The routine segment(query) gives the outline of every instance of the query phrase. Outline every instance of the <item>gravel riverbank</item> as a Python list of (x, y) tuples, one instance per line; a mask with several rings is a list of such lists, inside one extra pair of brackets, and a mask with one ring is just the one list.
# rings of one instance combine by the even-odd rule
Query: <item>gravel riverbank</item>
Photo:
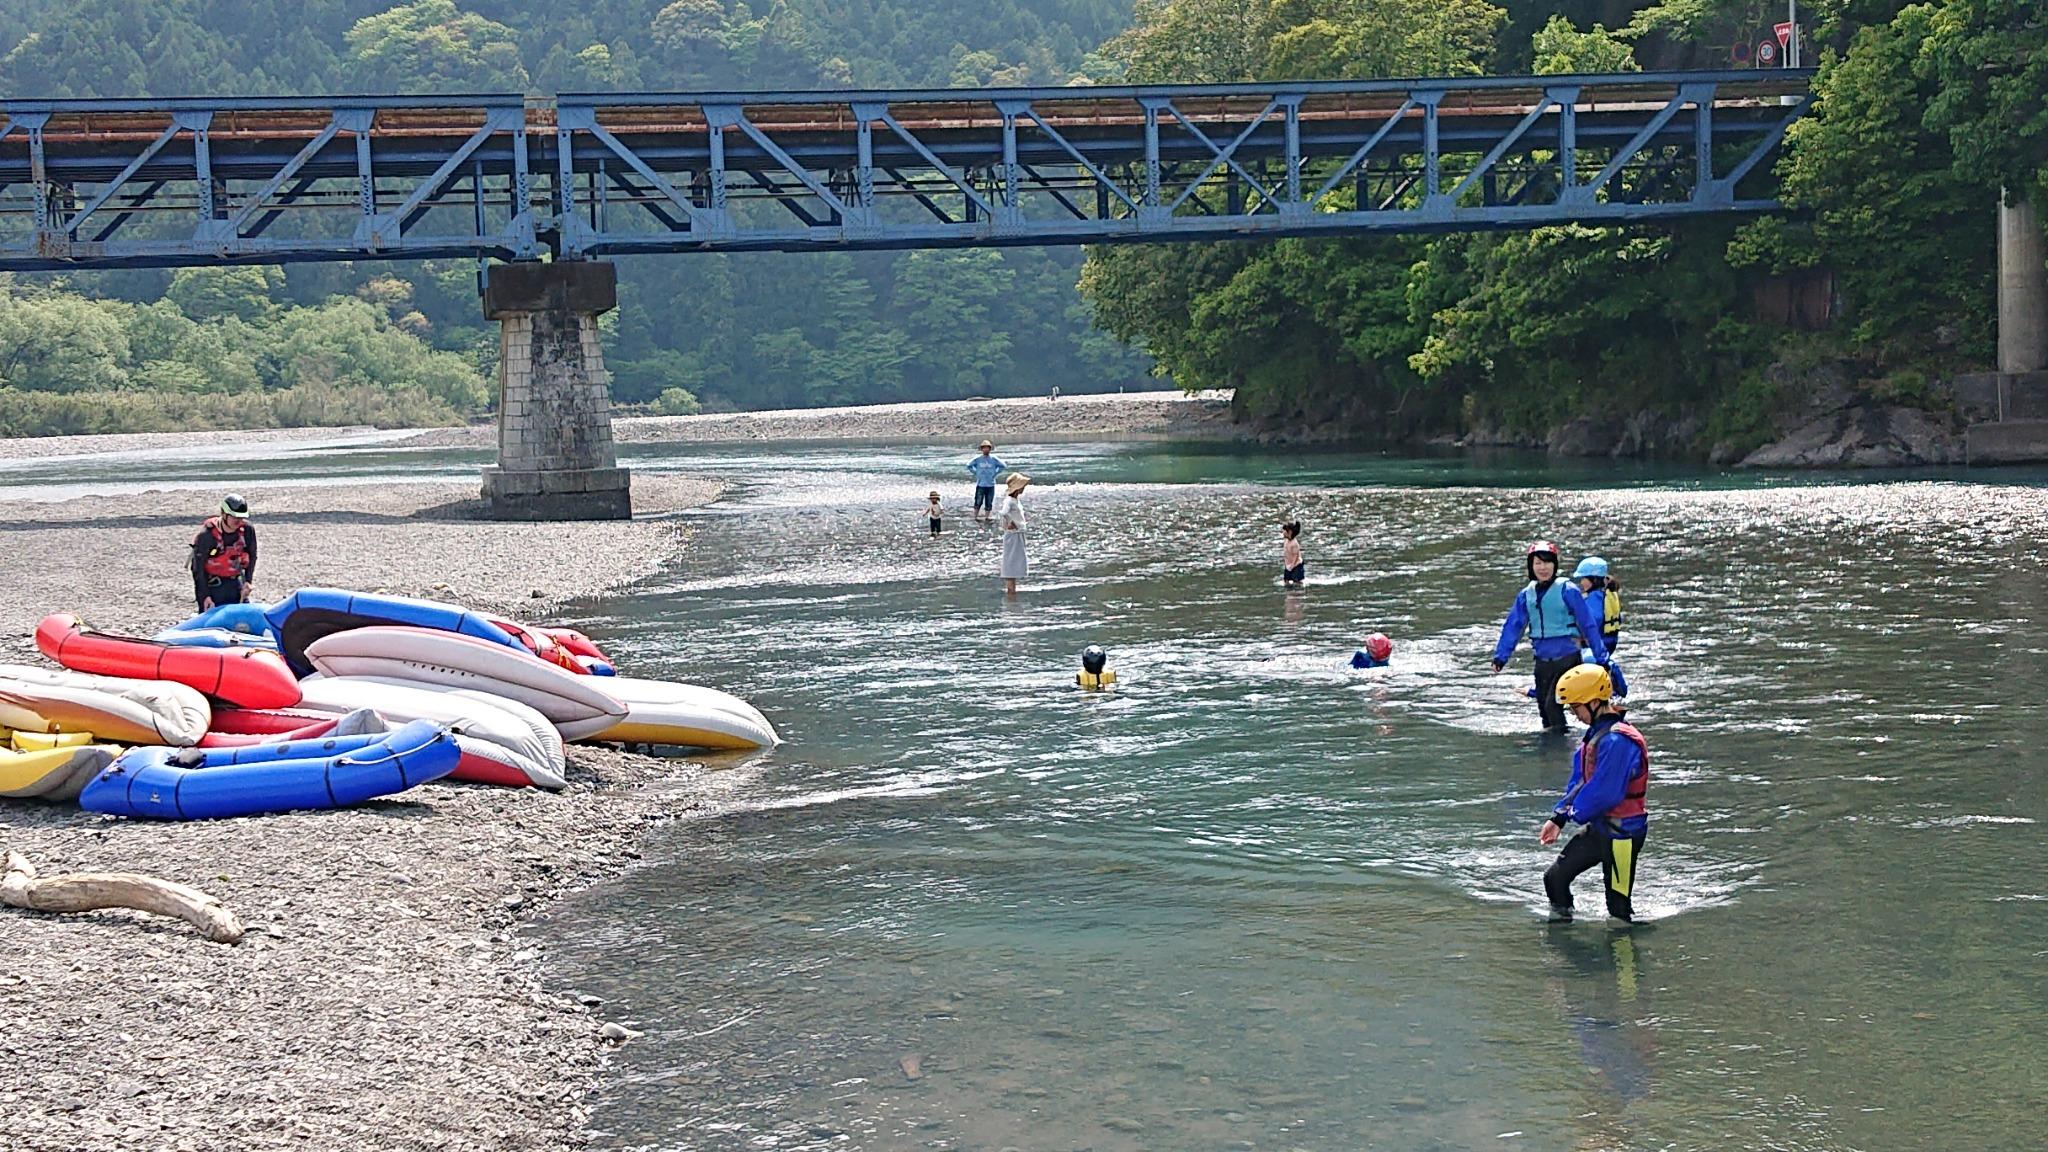
[[(1243, 435), (1231, 422), (1228, 393), (1190, 395), (1177, 391), (1071, 396), (1055, 401), (1045, 398), (951, 401), (665, 417), (621, 417), (614, 420), (614, 437), (618, 443), (694, 443), (775, 441), (900, 443), (973, 442), (988, 436), (1000, 443), (1156, 439), (1231, 439)], [(490, 448), (497, 442), (495, 425), (474, 425), (464, 428), (426, 430), (399, 442), (397, 446)]]
[[(605, 1061), (605, 1009), (538, 981), (539, 958), (516, 929), (555, 895), (627, 868), (643, 827), (693, 807), (709, 783), (700, 765), (579, 747), (563, 794), (435, 784), (351, 810), (190, 824), (129, 823), (64, 807), (0, 800), (0, 848), (26, 853), (44, 873), (138, 870), (214, 893), (254, 929), (239, 947), (210, 943), (183, 924), (127, 912), (48, 916), (0, 908), (8, 943), (0, 974), (0, 1146), (12, 1151), (95, 1149), (554, 1149), (578, 1143), (589, 1093)], [(686, 544), (676, 511), (713, 499), (716, 484), (652, 475), (635, 479), (637, 519), (629, 523), (503, 524), (470, 520), (475, 484), (249, 489), (262, 531), (259, 596), (317, 583), (440, 597), (556, 621), (563, 605), (648, 575)], [(72, 609), (105, 629), (147, 632), (191, 612), (183, 549), (204, 512), (188, 493), (0, 506), (0, 571), (14, 592), (0, 611), (0, 658), (40, 663), (27, 636), (43, 612)]]

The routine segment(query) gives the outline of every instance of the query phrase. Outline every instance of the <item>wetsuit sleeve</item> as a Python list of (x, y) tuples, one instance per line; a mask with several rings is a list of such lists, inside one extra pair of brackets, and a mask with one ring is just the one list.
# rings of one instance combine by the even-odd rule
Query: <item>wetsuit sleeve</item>
[(1596, 610), (1592, 603), (1573, 586), (1564, 588), (1565, 601), (1577, 622), (1586, 647), (1591, 651), (1594, 663), (1605, 665), (1609, 661), (1601, 630), (1605, 619), (1601, 610)]
[(245, 523), (243, 527), (246, 534), (247, 560), (243, 577), (245, 581), (253, 583), (257, 560), (257, 538), (254, 523)]
[(1571, 819), (1582, 824), (1594, 822), (1623, 800), (1629, 782), (1642, 768), (1642, 753), (1634, 742), (1624, 737), (1615, 737), (1610, 732), (1599, 739), (1594, 775), (1572, 800), (1569, 815)]
[(1493, 662), (1503, 664), (1508, 663), (1528, 626), (1525, 604), (1527, 597), (1518, 593), (1504, 622), (1493, 656)]
[(192, 540), (188, 561), (188, 567), (193, 579), (195, 604), (202, 602), (205, 597), (205, 578), (204, 565), (206, 559), (204, 542), (207, 532), (202, 528)]

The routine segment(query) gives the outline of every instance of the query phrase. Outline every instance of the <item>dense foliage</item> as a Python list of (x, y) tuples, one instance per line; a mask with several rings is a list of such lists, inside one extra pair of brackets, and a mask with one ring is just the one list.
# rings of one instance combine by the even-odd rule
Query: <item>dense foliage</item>
[[(1639, 451), (1739, 451), (1762, 440), (1799, 383), (1771, 363), (1833, 361), (1889, 399), (1938, 401), (1916, 383), (1988, 359), (1993, 333), (1992, 217), (1999, 194), (2048, 197), (2048, 21), (2038, 0), (1819, 0), (1805, 50), (1821, 66), (1816, 111), (1794, 128), (1779, 175), (1794, 214), (1656, 228), (1554, 228), (1518, 233), (1103, 249), (1082, 257), (1064, 250), (625, 259), (620, 309), (606, 324), (617, 399), (666, 412), (1121, 387), (1153, 373), (1188, 387), (1233, 386), (1247, 418), (1400, 437), (1451, 432), (1539, 440), (1564, 424), (1601, 424)], [(1740, 64), (1783, 11), (1779, 0), (634, 0), (547, 7), (522, 0), (300, 0), (287, 22), (267, 0), (16, 0), (0, 8), (0, 92), (40, 95), (913, 86), (1591, 71)], [(84, 275), (14, 283), (0, 325), (0, 430), (121, 423), (138, 395), (162, 395), (167, 419), (451, 419), (486, 405), (495, 344), (477, 309), (473, 268), (452, 262)], [(1764, 281), (1820, 290), (1837, 312), (1827, 331), (1792, 333), (1754, 303)]]
[[(596, 0), (578, 5), (537, 6), (525, 0), (302, 0), (285, 21), (267, 0), (15, 0), (0, 17), (0, 92), (51, 96), (376, 91), (530, 91), (1066, 83), (1086, 67), (1088, 54), (1129, 21), (1128, 0), (755, 0)], [(1082, 257), (1074, 250), (886, 253), (854, 256), (703, 256), (622, 260), (621, 306), (606, 337), (615, 398), (624, 405), (756, 407), (1042, 393), (1056, 384), (1071, 392), (1147, 385), (1147, 359), (1094, 328), (1073, 288)], [(332, 297), (410, 290), (398, 336), (490, 368), (494, 330), (482, 322), (470, 266), (456, 263), (297, 266), (265, 273), (265, 291), (280, 324)], [(84, 294), (144, 306), (162, 299), (172, 280), (168, 273), (73, 275), (67, 287)], [(145, 388), (147, 377), (124, 369), (127, 388)]]
[[(2048, 186), (2048, 20), (2035, 0), (1944, 0), (1908, 6), (1874, 0), (1833, 0), (1824, 6), (1818, 107), (1794, 129), (1782, 168), (1784, 196), (1801, 212), (1737, 227), (1723, 220), (1655, 228), (1547, 228), (1521, 233), (1281, 242), (1244, 250), (1093, 251), (1081, 282), (1104, 327), (1151, 350), (1161, 370), (1187, 387), (1235, 387), (1242, 415), (1287, 426), (1320, 425), (1399, 437), (1445, 431), (1539, 441), (1566, 424), (1592, 424), (1622, 450), (1738, 453), (1764, 440), (1777, 413), (1796, 401), (1797, 372), (1769, 371), (1774, 360), (1842, 363), (1881, 400), (1939, 401), (1921, 384), (1933, 373), (1986, 363), (1994, 304), (1991, 216), (2001, 188), (2040, 195)], [(1631, 70), (1640, 50), (1665, 63), (1714, 64), (1709, 45), (1744, 42), (1775, 10), (1757, 0), (1687, 0), (1603, 6), (1619, 32), (1471, 0), (1140, 0), (1137, 26), (1109, 44), (1109, 57), (1135, 79), (1243, 79), (1289, 75), (1399, 75), (1479, 71), (1509, 56), (1540, 72)], [(1752, 303), (1758, 281), (1772, 274), (1833, 291), (1842, 311), (1834, 329), (1820, 334), (1789, 332)], [(1502, 24), (1532, 30), (1525, 48), (1502, 42)]]

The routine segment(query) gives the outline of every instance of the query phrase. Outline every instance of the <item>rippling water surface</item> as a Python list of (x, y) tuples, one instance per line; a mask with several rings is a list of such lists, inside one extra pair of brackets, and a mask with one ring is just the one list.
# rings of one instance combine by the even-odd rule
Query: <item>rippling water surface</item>
[[(595, 1116), (607, 1147), (668, 1149), (1739, 1148), (2035, 1147), (2048, 1105), (2048, 856), (2040, 705), (2048, 674), (2041, 547), (2048, 497), (2030, 484), (1774, 482), (1491, 468), (1467, 463), (1066, 446), (1003, 452), (1031, 474), (1032, 577), (1013, 603), (999, 596), (995, 535), (969, 523), (961, 454), (949, 449), (653, 451), (640, 465), (710, 471), (739, 481), (727, 499), (692, 520), (697, 539), (682, 566), (601, 609), (593, 631), (636, 670), (739, 691), (774, 716), (789, 744), (720, 774), (712, 810), (658, 832), (644, 869), (575, 898), (544, 929), (558, 975), (649, 1033), (618, 1054), (621, 1079)], [(1507, 677), (1489, 676), (1485, 658), (1532, 535), (1608, 556), (1627, 580), (1626, 663), (1656, 760), (1635, 931), (1601, 922), (1596, 882), (1582, 881), (1579, 925), (1543, 926), (1536, 830), (1564, 777), (1569, 744), (1536, 736), (1524, 654)], [(1311, 585), (1296, 593), (1278, 586), (1279, 520), (1303, 519)], [(1077, 650), (1105, 643), (1121, 687), (1093, 696), (1071, 686)], [(1345, 661), (1368, 630), (1396, 638), (1394, 668), (1359, 674)], [(922, 496), (936, 485), (948, 498), (947, 534), (926, 537)]]

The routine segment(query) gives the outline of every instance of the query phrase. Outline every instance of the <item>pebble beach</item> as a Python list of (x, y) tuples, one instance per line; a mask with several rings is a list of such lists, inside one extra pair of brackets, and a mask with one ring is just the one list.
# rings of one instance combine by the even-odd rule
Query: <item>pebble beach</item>
[[(542, 1149), (574, 1146), (608, 1049), (604, 1008), (540, 984), (538, 956), (516, 929), (558, 894), (629, 867), (641, 828), (689, 809), (705, 773), (694, 763), (576, 745), (563, 794), (443, 784), (348, 809), (176, 825), (117, 820), (57, 805), (0, 800), (0, 847), (26, 854), (44, 874), (139, 871), (212, 893), (251, 928), (241, 945), (214, 944), (179, 922), (123, 911), (55, 916), (0, 909), (9, 942), (0, 969), (0, 1146), (9, 1149)], [(648, 575), (687, 543), (674, 512), (712, 500), (716, 484), (651, 475), (637, 479), (634, 522), (534, 525), (475, 521), (473, 484), (248, 489), (260, 523), (259, 595), (323, 584), (444, 598), (544, 621), (562, 620), (563, 607)], [(12, 592), (0, 612), (5, 661), (43, 664), (28, 637), (44, 611), (73, 610), (98, 628), (146, 634), (191, 612), (182, 552), (198, 518), (191, 493), (141, 495), (0, 507), (8, 541), (0, 567)]]
[[(24, 853), (44, 875), (133, 871), (194, 886), (218, 898), (250, 928), (240, 945), (213, 944), (183, 923), (126, 911), (51, 916), (0, 908), (10, 944), (0, 970), (0, 1145), (11, 1152), (87, 1149), (556, 1149), (585, 1143), (588, 1113), (624, 1027), (600, 1001), (542, 981), (546, 957), (519, 931), (560, 895), (632, 868), (644, 829), (697, 808), (719, 777), (693, 761), (573, 745), (563, 794), (436, 783), (357, 808), (177, 825), (118, 820), (59, 805), (0, 800), (0, 849)], [(527, 525), (480, 520), (475, 482), (245, 487), (261, 534), (255, 598), (273, 599), (301, 586), (336, 586), (453, 601), (534, 622), (576, 624), (575, 607), (655, 573), (689, 545), (684, 511), (717, 498), (715, 481), (644, 473), (635, 476), (633, 521)], [(184, 550), (208, 508), (189, 490), (0, 503), (0, 574), (13, 592), (0, 607), (0, 662), (44, 664), (30, 637), (44, 613), (69, 610), (101, 630), (146, 635), (192, 613)], [(1227, 399), (1144, 394), (620, 421), (620, 440), (878, 440), (1001, 441), (1225, 435)], [(490, 427), (391, 435), (366, 429), (217, 433), (216, 442), (244, 448), (365, 435), (404, 447), (490, 445)], [(126, 436), (0, 441), (0, 461), (160, 450), (172, 439)]]

